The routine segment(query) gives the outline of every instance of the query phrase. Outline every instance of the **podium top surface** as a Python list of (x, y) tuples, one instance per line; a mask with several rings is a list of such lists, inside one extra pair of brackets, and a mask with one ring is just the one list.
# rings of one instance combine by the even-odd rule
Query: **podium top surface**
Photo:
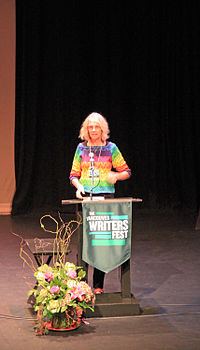
[[(82, 200), (80, 199), (64, 199), (60, 202), (62, 202), (62, 205), (78, 204), (81, 203), (88, 203), (93, 202), (91, 203), (102, 202), (108, 202), (106, 203), (113, 202), (117, 203), (124, 202), (133, 202), (137, 203), (142, 202), (142, 199), (138, 198), (127, 197), (121, 198), (114, 198), (102, 199), (98, 199), (98, 197), (92, 197), (92, 199), (89, 198), (91, 197), (88, 197)], [(99, 198), (101, 198), (100, 196)]]

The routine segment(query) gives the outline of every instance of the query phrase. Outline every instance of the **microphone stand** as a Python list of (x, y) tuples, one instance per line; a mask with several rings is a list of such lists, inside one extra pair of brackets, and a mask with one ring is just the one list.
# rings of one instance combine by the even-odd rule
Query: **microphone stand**
[(94, 153), (92, 152), (90, 152), (90, 167), (92, 174), (91, 188), (90, 191), (90, 200), (92, 200), (92, 193), (94, 181)]

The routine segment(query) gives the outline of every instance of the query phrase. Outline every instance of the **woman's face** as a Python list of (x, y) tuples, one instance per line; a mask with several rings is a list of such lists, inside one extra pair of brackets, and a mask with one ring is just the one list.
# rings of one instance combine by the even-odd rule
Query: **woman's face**
[(101, 139), (102, 131), (99, 123), (95, 121), (89, 121), (88, 126), (88, 130), (89, 136), (92, 141), (101, 141)]

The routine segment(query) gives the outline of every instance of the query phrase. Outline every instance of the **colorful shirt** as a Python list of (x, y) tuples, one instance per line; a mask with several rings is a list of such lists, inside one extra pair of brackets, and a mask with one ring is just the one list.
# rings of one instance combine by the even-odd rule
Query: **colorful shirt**
[(93, 147), (86, 146), (86, 143), (79, 143), (74, 156), (70, 177), (71, 182), (74, 178), (78, 178), (80, 183), (83, 185), (85, 192), (90, 193), (91, 190), (92, 178), (89, 174), (90, 174), (90, 152), (94, 153), (94, 163), (95, 173), (92, 192), (95, 194), (102, 193), (114, 193), (115, 191), (114, 185), (110, 183), (106, 180), (107, 175), (113, 168), (119, 172), (127, 171), (131, 176), (131, 171), (124, 159), (121, 153), (115, 143), (109, 142), (104, 146), (91, 146)]

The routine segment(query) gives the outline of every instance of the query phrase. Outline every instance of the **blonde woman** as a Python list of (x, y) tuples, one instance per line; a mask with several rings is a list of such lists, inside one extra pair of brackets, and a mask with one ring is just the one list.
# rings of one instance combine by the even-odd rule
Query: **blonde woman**
[[(106, 198), (110, 198), (114, 197), (115, 188), (114, 187), (115, 183), (120, 180), (127, 180), (131, 175), (131, 171), (115, 143), (108, 141), (109, 135), (109, 128), (107, 120), (99, 113), (94, 112), (87, 116), (87, 117), (82, 124), (79, 136), (83, 142), (79, 143), (75, 152), (70, 177), (70, 181), (76, 189), (76, 197), (81, 199), (86, 195), (98, 196), (100, 195)], [(95, 294), (96, 293), (103, 293), (104, 272), (94, 269), (93, 284)]]

